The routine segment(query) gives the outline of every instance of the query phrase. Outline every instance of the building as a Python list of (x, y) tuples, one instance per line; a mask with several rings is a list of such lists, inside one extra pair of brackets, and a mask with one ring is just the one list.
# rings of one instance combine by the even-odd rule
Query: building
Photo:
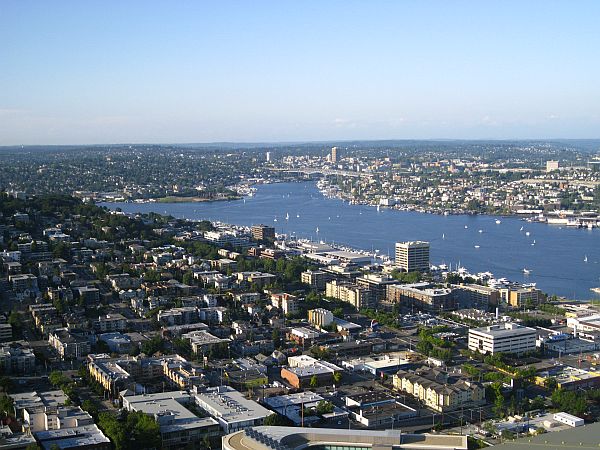
[(296, 426), (307, 425), (311, 423), (320, 421), (319, 416), (303, 416), (303, 408), (312, 408), (317, 406), (319, 402), (325, 400), (322, 396), (310, 391), (301, 392), (278, 396), (265, 398), (264, 403), (274, 411), (292, 421)]
[(527, 327), (514, 323), (502, 323), (469, 330), (468, 343), (469, 350), (487, 354), (505, 353), (522, 354), (536, 350), (536, 330), (532, 328)]
[(274, 227), (261, 224), (257, 225), (253, 225), (251, 228), (251, 233), (254, 240), (261, 241), (271, 241), (271, 242), (275, 240), (275, 229)]
[(357, 285), (365, 287), (369, 289), (374, 297), (374, 301), (378, 303), (386, 299), (387, 291), (387, 286), (394, 285), (401, 283), (388, 275), (374, 274), (369, 273), (363, 276), (357, 277), (355, 281)]
[(578, 417), (564, 412), (560, 412), (553, 415), (553, 419), (559, 422), (563, 423), (572, 427), (578, 427), (584, 425), (584, 419)]
[(321, 361), (306, 355), (301, 355), (288, 358), (289, 367), (281, 368), (281, 377), (291, 385), (296, 388), (301, 388), (311, 386), (314, 384), (313, 380), (316, 381), (317, 386), (332, 384), (334, 381), (334, 374), (343, 372), (343, 369), (333, 364), (326, 361)]
[(110, 441), (95, 424), (91, 424), (74, 428), (63, 428), (47, 430), (34, 433), (35, 438), (41, 447), (45, 450), (62, 449), (103, 450), (112, 450), (112, 445)]
[(256, 272), (238, 272), (235, 274), (239, 283), (244, 282), (255, 285), (259, 288), (270, 285), (275, 282), (276, 276), (268, 273)]
[(6, 345), (1, 347), (0, 348), (0, 372), (7, 375), (20, 374), (32, 374), (35, 370), (35, 355), (31, 349), (18, 346), (10, 346)]
[(106, 343), (111, 353), (129, 353), (133, 348), (133, 343), (131, 339), (128, 335), (117, 332), (112, 333), (105, 333), (98, 336), (98, 340)]
[(515, 308), (529, 307), (533, 307), (545, 301), (546, 297), (542, 291), (534, 287), (522, 287), (512, 288), (501, 288), (499, 292), (501, 297), (506, 303)]
[(379, 428), (377, 427), (393, 428), (394, 424), (401, 420), (418, 416), (418, 411), (401, 403), (393, 396), (384, 391), (371, 391), (350, 395), (345, 397), (345, 404), (353, 419), (367, 427)]
[(422, 272), (427, 272), (430, 268), (430, 246), (429, 242), (421, 241), (409, 241), (407, 242), (397, 242), (395, 245), (395, 265), (406, 272), (411, 272), (415, 271)]
[(230, 433), (263, 424), (265, 418), (273, 413), (253, 400), (247, 399), (238, 391), (228, 386), (219, 386), (210, 388), (202, 392), (197, 393), (195, 397), (196, 403), (199, 407), (205, 411), (212, 417), (217, 420), (222, 430), (226, 433)]
[(337, 163), (339, 158), (341, 157), (341, 152), (339, 148), (337, 147), (333, 147), (331, 148), (330, 159), (332, 163)]
[(394, 284), (387, 286), (387, 301), (393, 303), (398, 303), (404, 306), (408, 306), (427, 311), (448, 311), (456, 308), (456, 303), (454, 294), (452, 288), (443, 288), (435, 287), (431, 284), (426, 282), (421, 283), (407, 284), (402, 285)]
[(296, 296), (290, 294), (285, 293), (281, 293), (277, 294), (271, 294), (271, 305), (283, 311), (284, 315), (285, 314), (295, 315), (299, 313), (300, 309), (300, 299)]
[(56, 350), (61, 359), (79, 359), (85, 357), (91, 350), (91, 345), (89, 340), (87, 337), (79, 336), (71, 332), (66, 328), (59, 328), (50, 333), (49, 332), (48, 344)]
[(196, 398), (194, 394), (187, 391), (174, 391), (169, 392), (123, 397), (123, 407), (129, 411), (139, 411), (151, 416), (156, 420), (159, 425), (163, 449), (177, 449), (189, 447), (194, 448), (202, 448), (205, 438), (216, 439), (220, 434), (219, 423), (212, 417), (201, 418), (188, 409), (186, 405), (196, 406)]
[(99, 316), (99, 318), (93, 322), (93, 327), (96, 332), (104, 333), (109, 332), (121, 332), (126, 330), (127, 326), (127, 319), (121, 314), (110, 314), (103, 316)]
[(485, 388), (481, 384), (465, 379), (451, 376), (447, 373), (439, 370), (424, 367), (413, 371), (399, 370), (393, 377), (393, 385), (396, 390), (407, 393), (420, 400), (428, 407), (439, 412), (451, 411), (463, 407), (471, 407), (485, 403)]
[(560, 165), (558, 160), (548, 160), (550, 161), (546, 161), (546, 172), (551, 172), (557, 170), (559, 170)]
[(324, 290), (327, 282), (333, 280), (333, 275), (327, 272), (316, 270), (308, 270), (301, 273), (301, 282), (308, 285), (312, 288), (318, 290)]
[(326, 327), (330, 325), (334, 321), (334, 317), (332, 312), (326, 309), (322, 308), (316, 308), (308, 311), (308, 321), (313, 325), (320, 328)]
[(308, 448), (334, 450), (366, 450), (370, 449), (385, 450), (467, 450), (467, 436), (435, 434), (414, 434), (404, 433), (399, 430), (385, 430), (379, 431), (359, 429), (345, 430), (326, 428), (311, 428), (268, 426), (261, 426), (230, 434), (222, 437), (222, 450), (243, 450), (254, 449), (259, 450), (274, 449), (299, 450)]
[(552, 379), (556, 381), (557, 388), (563, 390), (582, 390), (595, 389), (600, 387), (600, 375), (599, 373), (565, 365), (557, 365), (537, 373), (535, 379), (535, 383), (541, 386), (545, 386), (548, 379)]
[(213, 231), (206, 231), (204, 234), (204, 238), (209, 242), (220, 247), (226, 246), (237, 247), (249, 247), (250, 243), (249, 239), (245, 236), (237, 232)]
[(215, 336), (205, 330), (197, 330), (182, 335), (181, 338), (189, 341), (192, 349), (192, 351), (195, 355), (208, 353), (212, 347), (218, 344), (223, 344), (231, 342), (227, 339), (223, 339)]
[(370, 308), (375, 307), (376, 304), (372, 293), (369, 288), (345, 281), (332, 280), (332, 281), (326, 283), (326, 296), (338, 299), (350, 304), (358, 310), (365, 308)]
[(486, 310), (491, 307), (495, 307), (499, 304), (500, 294), (499, 290), (492, 287), (484, 286), (476, 284), (463, 284), (465, 285), (453, 286), (455, 289), (455, 296), (461, 308), (480, 308)]
[(13, 334), (12, 325), (11, 325), (7, 323), (3, 323), (1, 324), (0, 325), (0, 341), (3, 341), (12, 340)]

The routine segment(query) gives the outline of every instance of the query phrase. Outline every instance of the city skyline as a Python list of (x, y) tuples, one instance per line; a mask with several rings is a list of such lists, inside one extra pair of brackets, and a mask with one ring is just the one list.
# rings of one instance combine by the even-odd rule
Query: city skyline
[(306, 2), (296, 4), (231, 2), (166, 5), (155, 2), (112, 3), (109, 9), (103, 2), (45, 4), (8, 1), (3, 3), (0, 56), (4, 63), (0, 78), (0, 145), (231, 142), (289, 142), (386, 139), (509, 139), (598, 138), (600, 88), (595, 81), (600, 76), (600, 63), (594, 54), (600, 39), (594, 20), (600, 8), (596, 2), (581, 2), (576, 9), (566, 2), (499, 2), (480, 4), (465, 2)]

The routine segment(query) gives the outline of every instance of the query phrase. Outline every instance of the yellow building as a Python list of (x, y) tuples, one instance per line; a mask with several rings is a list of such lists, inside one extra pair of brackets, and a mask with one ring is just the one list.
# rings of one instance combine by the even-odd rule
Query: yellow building
[(481, 384), (460, 378), (450, 377), (447, 373), (428, 368), (423, 368), (415, 371), (399, 371), (393, 377), (393, 385), (395, 390), (407, 393), (420, 400), (431, 409), (441, 412), (457, 409), (461, 407), (484, 404), (485, 390)]

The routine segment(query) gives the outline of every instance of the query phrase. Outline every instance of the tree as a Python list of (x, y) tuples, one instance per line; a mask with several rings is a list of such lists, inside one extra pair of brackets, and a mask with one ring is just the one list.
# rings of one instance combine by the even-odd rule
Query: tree
[(0, 397), (0, 413), (4, 416), (14, 415), (14, 403), (12, 399), (12, 398), (5, 394), (1, 394)]
[(316, 410), (317, 414), (321, 415), (325, 414), (332, 413), (334, 409), (334, 405), (328, 401), (322, 400), (317, 403), (317, 405)]
[(333, 380), (336, 385), (338, 385), (340, 382), (342, 378), (342, 373), (338, 371), (335, 371), (333, 375)]
[(318, 379), (316, 375), (313, 375), (310, 380), (309, 385), (312, 388), (316, 388), (318, 385)]
[(69, 383), (70, 380), (69, 380), (65, 374), (59, 371), (54, 371), (50, 373), (49, 378), (50, 383), (55, 387), (59, 387), (61, 388)]
[(552, 392), (557, 389), (558, 385), (557, 379), (553, 377), (549, 377), (544, 380), (544, 386), (551, 392)]
[(11, 391), (14, 385), (12, 379), (9, 377), (5, 376), (1, 376), (0, 379), (0, 387), (1, 387), (3, 391), (7, 393)]
[(279, 414), (275, 413), (266, 417), (264, 421), (264, 425), (271, 426), (289, 426), (290, 424), (290, 420)]

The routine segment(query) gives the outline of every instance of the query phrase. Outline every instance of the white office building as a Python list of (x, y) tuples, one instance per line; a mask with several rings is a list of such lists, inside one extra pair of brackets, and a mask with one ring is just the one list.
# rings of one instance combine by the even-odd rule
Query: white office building
[(429, 242), (421, 241), (411, 241), (407, 242), (397, 242), (395, 245), (395, 264), (401, 269), (407, 272), (414, 272), (412, 271), (425, 272), (430, 270), (430, 246)]
[(536, 350), (536, 330), (532, 328), (527, 327), (514, 323), (502, 323), (469, 330), (468, 346), (469, 350), (476, 351), (480, 353), (487, 354), (506, 353), (521, 354)]

